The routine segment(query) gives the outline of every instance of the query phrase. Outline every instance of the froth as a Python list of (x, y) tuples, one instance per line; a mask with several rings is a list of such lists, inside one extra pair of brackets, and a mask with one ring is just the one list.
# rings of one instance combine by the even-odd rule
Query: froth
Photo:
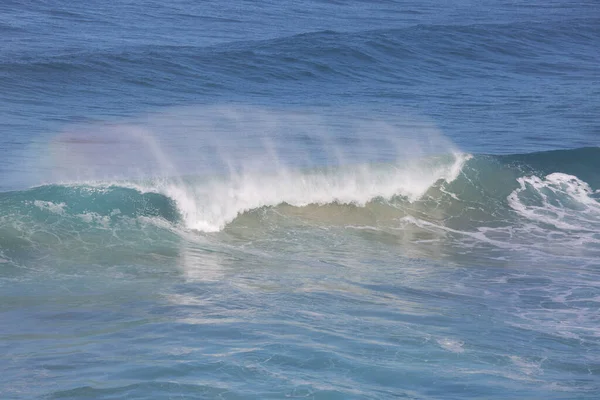
[(224, 179), (195, 183), (171, 182), (165, 181), (157, 182), (152, 186), (138, 189), (157, 191), (167, 195), (175, 201), (188, 228), (208, 232), (218, 231), (242, 213), (262, 207), (283, 204), (301, 207), (311, 204), (326, 204), (333, 203), (363, 206), (375, 198), (389, 199), (395, 196), (403, 196), (410, 201), (418, 199), (434, 184), (440, 180), (451, 181), (455, 179), (467, 157), (458, 153), (451, 156), (423, 159), (403, 164), (397, 163), (393, 165), (364, 165), (323, 169), (311, 171), (292, 170), (284, 168), (271, 173), (235, 173)]
[(586, 182), (581, 181), (578, 177), (562, 173), (552, 173), (542, 179), (536, 176), (522, 177), (518, 178), (519, 187), (508, 196), (509, 205), (519, 214), (529, 220), (550, 225), (562, 230), (597, 231), (600, 224), (600, 204), (591, 196), (595, 193)]
[(404, 116), (394, 116), (383, 122), (356, 110), (342, 110), (336, 115), (304, 110), (270, 110), (253, 107), (190, 107), (171, 110), (142, 119), (113, 124), (98, 124), (72, 127), (51, 140), (48, 162), (42, 169), (49, 172), (51, 181), (72, 182), (138, 182), (130, 185), (141, 191), (159, 192), (174, 200), (187, 228), (203, 231), (217, 231), (246, 211), (285, 203), (294, 206), (333, 203), (363, 205), (377, 197), (388, 199), (398, 194), (410, 200), (417, 199), (438, 180), (454, 180), (466, 158), (431, 124)]

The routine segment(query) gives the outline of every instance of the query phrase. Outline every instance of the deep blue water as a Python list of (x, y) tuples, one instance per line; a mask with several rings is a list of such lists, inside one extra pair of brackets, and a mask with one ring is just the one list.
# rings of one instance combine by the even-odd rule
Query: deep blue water
[(317, 399), (597, 399), (600, 395), (600, 7), (597, 1), (418, 1), (172, 1), (5, 1), (0, 6), (0, 399), (312, 398)]

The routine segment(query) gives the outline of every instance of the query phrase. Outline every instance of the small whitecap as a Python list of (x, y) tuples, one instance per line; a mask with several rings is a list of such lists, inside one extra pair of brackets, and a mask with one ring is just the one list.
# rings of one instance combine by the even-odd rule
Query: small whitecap
[(437, 339), (437, 343), (444, 349), (454, 353), (462, 353), (465, 351), (464, 347), (464, 343), (465, 342), (456, 340), (449, 338), (440, 338), (442, 339)]

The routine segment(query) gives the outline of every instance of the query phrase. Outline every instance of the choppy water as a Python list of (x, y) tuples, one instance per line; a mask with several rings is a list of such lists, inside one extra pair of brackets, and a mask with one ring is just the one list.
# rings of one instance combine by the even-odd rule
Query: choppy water
[(226, 398), (597, 399), (600, 392), (600, 54), (600, 6), (595, 2), (404, 2), (392, 1), (216, 2), (94, 1), (80, 4), (55, 0), (30, 2), (4, 1), (0, 7), (0, 397), (4, 399)]

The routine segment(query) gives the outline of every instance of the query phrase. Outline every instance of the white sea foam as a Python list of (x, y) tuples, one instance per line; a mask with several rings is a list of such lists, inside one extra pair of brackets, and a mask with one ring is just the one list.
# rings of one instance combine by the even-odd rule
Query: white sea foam
[(442, 338), (437, 340), (437, 343), (443, 348), (448, 351), (455, 353), (462, 353), (465, 351), (464, 346), (464, 342), (457, 340), (449, 338)]
[(42, 210), (46, 210), (52, 213), (59, 214), (64, 214), (66, 205), (66, 203), (55, 203), (48, 201), (35, 200), (33, 203), (35, 206)]
[(520, 254), (536, 258), (552, 254), (558, 257), (581, 257), (593, 259), (600, 254), (600, 203), (595, 199), (596, 194), (587, 183), (575, 176), (562, 173), (553, 173), (543, 178), (528, 176), (518, 178), (519, 187), (507, 197), (508, 206), (516, 213), (516, 218), (510, 218), (495, 226), (478, 226), (474, 229), (446, 226), (445, 221), (426, 220), (413, 215), (408, 215), (399, 219), (398, 229), (404, 231), (407, 225), (415, 226), (445, 239), (449, 243), (457, 240), (462, 248), (467, 249), (475, 246), (490, 245), (498, 249), (508, 249), (516, 251)]
[[(50, 143), (48, 167), (44, 166), (54, 181), (71, 182), (110, 182), (135, 188), (143, 192), (157, 192), (174, 199), (187, 229), (211, 232), (220, 230), (242, 213), (265, 206), (274, 206), (285, 203), (294, 206), (334, 203), (362, 206), (376, 198), (388, 199), (397, 195), (416, 200), (439, 180), (451, 181), (456, 178), (468, 156), (462, 154), (431, 124), (404, 117), (394, 117), (391, 121), (379, 122), (362, 115), (358, 118), (348, 112), (340, 116), (327, 116), (305, 111), (279, 111), (254, 108), (208, 107), (191, 107), (173, 110), (142, 120), (119, 124), (104, 124), (72, 127), (59, 135)], [(198, 177), (194, 183), (184, 176)]]
[(140, 191), (154, 191), (165, 194), (175, 201), (187, 227), (198, 231), (212, 232), (220, 230), (242, 213), (265, 206), (275, 206), (283, 203), (300, 207), (312, 204), (321, 204), (335, 203), (362, 206), (376, 198), (388, 199), (397, 195), (403, 196), (412, 201), (418, 199), (434, 184), (440, 180), (451, 181), (457, 177), (463, 164), (468, 157), (457, 153), (450, 162), (426, 162), (422, 160), (403, 165), (396, 165), (386, 168), (366, 165), (315, 172), (303, 172), (283, 168), (273, 173), (233, 173), (228, 179), (211, 181), (197, 184), (186, 184), (179, 182), (160, 181), (148, 186), (142, 185), (133, 185)]
[(101, 226), (105, 228), (108, 228), (110, 224), (110, 217), (105, 215), (101, 215), (97, 213), (93, 212), (86, 212), (81, 214), (77, 214), (76, 216), (85, 222), (89, 224), (96, 224)]
[(600, 226), (600, 203), (592, 197), (593, 191), (588, 184), (575, 176), (561, 173), (553, 173), (542, 179), (536, 176), (522, 177), (518, 179), (520, 187), (511, 193), (508, 197), (508, 203), (519, 214), (529, 220), (550, 225), (563, 230), (597, 231)]
[(541, 367), (543, 360), (534, 361), (526, 359), (526, 358), (514, 355), (510, 355), (509, 358), (513, 364), (517, 366), (524, 374), (529, 375), (538, 375), (542, 373), (542, 367)]

